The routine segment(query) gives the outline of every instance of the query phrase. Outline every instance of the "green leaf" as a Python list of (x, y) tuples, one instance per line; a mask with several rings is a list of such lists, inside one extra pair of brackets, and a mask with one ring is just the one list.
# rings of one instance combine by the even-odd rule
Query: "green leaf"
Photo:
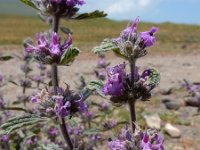
[(93, 92), (93, 90), (86, 88), (83, 92), (83, 100), (86, 100)]
[(102, 89), (104, 85), (102, 81), (93, 81), (91, 82), (90, 83), (88, 89), (93, 90), (91, 91), (96, 91), (100, 96), (105, 98), (104, 94), (102, 93)]
[(12, 118), (8, 120), (8, 121), (1, 125), (1, 129), (2, 129), (0, 133), (0, 135), (6, 134), (10, 134), (10, 133), (15, 131), (21, 128), (28, 127), (26, 126), (31, 126), (39, 123), (43, 121), (47, 121), (47, 118), (32, 114), (25, 114), (27, 115)]
[(7, 81), (17, 86), (19, 86), (16, 82), (12, 80), (9, 80)]
[(85, 129), (84, 134), (88, 135), (92, 135), (101, 133), (103, 131), (101, 129), (97, 128), (91, 128), (86, 130)]
[[(2, 110), (9, 110), (18, 111), (22, 111), (27, 112), (27, 110), (23, 108), (19, 107), (4, 107)], [(1, 111), (1, 110), (0, 110), (0, 111)]]
[(21, 2), (35, 9), (39, 9), (34, 5), (35, 4), (30, 1), (32, 0), (20, 0)]
[(11, 56), (0, 56), (0, 61), (7, 61), (11, 59), (13, 59), (13, 57)]
[(79, 55), (80, 50), (78, 48), (74, 47), (70, 48), (62, 55), (60, 63), (62, 65), (70, 65), (70, 63), (72, 63), (75, 59), (75, 57)]
[(42, 145), (42, 150), (64, 150), (58, 146), (60, 145), (53, 144), (50, 144), (46, 145)]
[(113, 51), (115, 54), (116, 55), (119, 57), (120, 57), (126, 60), (129, 59), (119, 50), (121, 49), (113, 49)]
[(98, 18), (105, 17), (108, 15), (102, 11), (96, 10), (94, 12), (86, 13), (81, 14), (73, 18), (76, 19), (80, 20), (83, 19), (89, 19)]
[(159, 84), (160, 80), (160, 73), (157, 69), (153, 68), (151, 68), (150, 71), (150, 75), (148, 80), (151, 85), (156, 86)]
[(93, 52), (96, 53), (105, 52), (113, 50), (119, 49), (112, 41), (111, 39), (104, 39), (102, 43), (101, 42), (100, 46), (97, 46), (92, 49)]
[(60, 27), (60, 29), (63, 33), (68, 34), (72, 34), (72, 31), (68, 28), (64, 27)]

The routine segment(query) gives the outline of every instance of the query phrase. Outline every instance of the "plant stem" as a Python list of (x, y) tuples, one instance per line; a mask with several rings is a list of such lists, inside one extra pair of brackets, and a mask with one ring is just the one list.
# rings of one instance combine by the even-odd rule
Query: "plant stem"
[(61, 121), (60, 128), (65, 141), (66, 141), (67, 145), (69, 146), (70, 150), (73, 150), (73, 145), (71, 141), (70, 137), (68, 133), (66, 125), (65, 120), (64, 118), (61, 118)]
[(136, 66), (135, 63), (136, 65), (136, 60), (134, 59), (129, 61), (131, 74), (131, 98), (128, 99), (128, 103), (130, 112), (130, 122), (133, 134), (134, 132), (135, 134), (135, 130), (136, 126), (135, 127), (136, 119), (136, 113), (135, 104), (136, 102), (134, 98), (133, 99), (134, 94), (134, 90), (135, 78), (135, 70)]
[[(60, 118), (61, 123), (60, 124), (60, 128), (64, 139), (68, 146), (69, 146), (70, 150), (73, 150), (73, 145), (68, 132), (67, 130), (67, 126), (66, 125), (65, 120), (64, 118)], [(57, 91), (59, 86), (58, 75), (58, 71), (57, 64), (53, 64), (51, 65), (52, 79), (52, 84), (54, 89), (54, 93), (57, 94)], [(54, 16), (53, 21), (52, 28), (54, 32), (58, 32), (59, 22), (60, 18), (59, 15), (58, 16)]]
[(134, 132), (135, 134), (135, 128), (136, 128), (135, 124), (136, 120), (136, 114), (135, 105), (135, 101), (130, 99), (131, 100), (128, 100), (129, 109), (130, 113), (130, 122), (133, 134)]

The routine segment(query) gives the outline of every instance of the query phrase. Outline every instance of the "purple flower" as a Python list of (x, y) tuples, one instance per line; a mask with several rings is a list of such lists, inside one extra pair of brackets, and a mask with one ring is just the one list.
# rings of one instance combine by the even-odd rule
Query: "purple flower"
[(58, 135), (58, 129), (54, 127), (53, 127), (51, 128), (50, 128), (49, 132), (48, 132), (50, 136), (54, 136)]
[(127, 28), (124, 29), (121, 33), (120, 37), (119, 37), (115, 39), (113, 39), (113, 42), (115, 42), (119, 44), (123, 43), (125, 41), (131, 41), (133, 43), (136, 41), (137, 35), (136, 35), (138, 23), (139, 23), (139, 17), (137, 17), (132, 23), (132, 25), (128, 25)]
[(154, 134), (150, 136), (148, 132), (144, 132), (146, 133), (142, 133), (142, 139), (140, 143), (140, 148), (143, 150), (164, 150), (164, 145), (163, 147), (164, 139), (164, 138), (162, 134), (154, 133)]
[(61, 116), (62, 117), (70, 116), (75, 113), (78, 112), (83, 112), (85, 111), (87, 107), (84, 103), (81, 96), (78, 97), (81, 99), (70, 99), (66, 101), (64, 97), (62, 96), (54, 96), (55, 101), (56, 99), (56, 104), (54, 109), (57, 115)]
[(100, 68), (105, 68), (107, 64), (106, 63), (105, 59), (103, 58), (102, 58), (98, 61), (98, 65), (96, 65)]
[(146, 47), (149, 47), (153, 45), (154, 43), (155, 45), (156, 40), (154, 36), (155, 34), (158, 30), (158, 28), (156, 27), (152, 27), (150, 31), (141, 32), (140, 35), (143, 42)]
[(105, 80), (106, 78), (106, 74), (102, 71), (101, 70), (97, 72), (97, 77), (101, 80)]
[(34, 103), (39, 103), (40, 101), (39, 97), (36, 95), (37, 96), (32, 96), (31, 98), (31, 102)]
[(142, 150), (152, 150), (152, 145), (150, 141), (149, 137), (147, 133), (146, 132), (143, 136), (143, 138), (141, 142), (141, 145), (140, 146)]
[(103, 88), (103, 92), (105, 95), (118, 96), (122, 96), (124, 93), (125, 88), (124, 85), (126, 75), (125, 70), (125, 64), (122, 64), (118, 65), (112, 68), (107, 68), (107, 72), (108, 80), (104, 87)]
[(61, 43), (61, 39), (59, 35), (55, 32), (54, 31), (51, 35), (51, 39), (46, 37), (44, 34), (38, 34), (37, 33), (36, 40), (37, 45), (35, 46), (28, 44), (28, 47), (26, 49), (27, 52), (32, 53), (36, 56), (43, 57), (50, 57), (55, 61), (59, 61), (61, 56), (62, 56), (65, 51), (66, 51), (71, 47), (72, 43), (72, 37), (69, 33), (69, 37), (67, 42), (66, 40), (62, 45)]
[(134, 38), (136, 34), (137, 28), (139, 21), (139, 17), (137, 17), (133, 22), (131, 26), (129, 26), (125, 29), (123, 30), (121, 34), (122, 34), (122, 38), (123, 37), (127, 40), (131, 38)]
[(118, 140), (110, 141), (108, 144), (108, 148), (111, 150), (127, 150), (126, 145), (126, 141), (122, 141), (117, 139)]
[(68, 6), (69, 6), (73, 7), (77, 5), (84, 5), (85, 3), (85, 1), (83, 0), (66, 0), (67, 7)]
[(7, 135), (3, 135), (2, 137), (1, 135), (1, 140), (4, 142), (8, 142), (9, 140), (9, 136)]
[(93, 118), (94, 114), (92, 111), (85, 111), (83, 115), (85, 116), (83, 117), (85, 117), (89, 120), (91, 120)]

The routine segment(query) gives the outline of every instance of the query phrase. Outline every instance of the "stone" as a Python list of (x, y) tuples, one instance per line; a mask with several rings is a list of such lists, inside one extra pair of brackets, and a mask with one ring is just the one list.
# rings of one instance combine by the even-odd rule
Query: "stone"
[(172, 110), (179, 110), (181, 105), (179, 103), (170, 101), (171, 102), (168, 102), (164, 103), (167, 109)]
[(146, 115), (144, 116), (147, 126), (150, 128), (156, 129), (160, 129), (161, 127), (161, 120), (158, 114), (155, 114), (151, 115)]
[(181, 133), (180, 129), (179, 129), (171, 124), (169, 123), (167, 123), (164, 128), (165, 132), (171, 136), (173, 138), (180, 138), (181, 137)]

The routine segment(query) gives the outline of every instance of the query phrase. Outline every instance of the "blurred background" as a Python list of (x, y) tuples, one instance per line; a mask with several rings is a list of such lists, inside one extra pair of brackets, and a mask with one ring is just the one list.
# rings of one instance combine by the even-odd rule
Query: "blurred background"
[[(90, 50), (94, 46), (107, 37), (109, 38), (118, 36), (121, 30), (126, 27), (127, 23), (139, 15), (141, 22), (139, 30), (148, 30), (153, 25), (159, 26), (159, 31), (157, 35), (158, 43), (154, 48), (153, 52), (169, 53), (180, 52), (186, 53), (188, 52), (195, 51), (199, 48), (200, 38), (200, 26), (199, 28), (200, 20), (200, 8), (199, 10), (200, 0), (128, 0), (103, 0), (99, 1), (91, 0), (86, 0), (87, 4), (81, 7), (81, 12), (90, 12), (97, 9), (105, 11), (108, 14), (107, 19), (100, 19), (84, 21), (79, 21), (79, 23), (75, 23), (71, 21), (67, 23), (63, 21), (62, 25), (70, 27), (74, 32), (75, 43), (82, 46), (84, 50)], [(29, 37), (34, 38), (36, 32), (46, 31), (48, 25), (44, 24), (41, 20), (38, 19), (36, 11), (26, 6), (18, 0), (0, 0), (0, 28), (1, 32), (0, 37), (0, 46), (4, 48), (8, 46), (16, 46), (21, 44), (24, 38)]]

